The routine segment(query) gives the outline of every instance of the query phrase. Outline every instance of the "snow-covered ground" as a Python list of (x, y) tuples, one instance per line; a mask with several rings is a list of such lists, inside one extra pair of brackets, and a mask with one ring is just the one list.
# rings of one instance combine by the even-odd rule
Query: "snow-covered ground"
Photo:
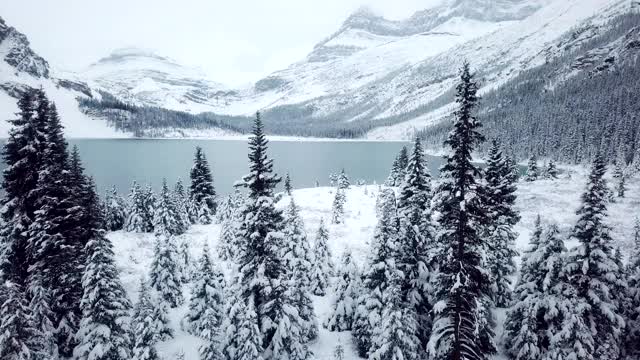
[[(570, 231), (576, 218), (575, 211), (580, 203), (580, 196), (585, 187), (587, 172), (581, 168), (564, 168), (559, 180), (541, 180), (531, 183), (520, 181), (518, 189), (517, 207), (523, 217), (516, 229), (520, 235), (515, 246), (520, 251), (526, 248), (536, 215), (540, 214), (545, 221), (554, 221), (558, 223), (562, 232), (566, 234)], [(346, 192), (345, 223), (340, 225), (329, 225), (329, 247), (336, 264), (345, 249), (350, 249), (356, 262), (361, 266), (365, 264), (370, 242), (376, 224), (375, 205), (376, 197), (380, 189), (377, 185), (353, 186)], [(122, 279), (131, 299), (135, 302), (140, 276), (148, 276), (153, 251), (154, 235), (119, 232), (109, 233), (109, 238), (113, 241)], [(612, 228), (614, 240), (626, 257), (629, 253), (632, 245), (633, 224), (640, 205), (640, 180), (630, 178), (625, 199), (616, 198), (609, 206), (609, 222)], [(327, 187), (294, 190), (293, 196), (301, 209), (309, 241), (313, 241), (321, 218), (327, 223), (330, 217), (334, 189)], [(189, 287), (185, 285), (184, 294), (187, 301), (181, 308), (172, 310), (170, 316), (175, 332), (175, 339), (158, 344), (158, 349), (166, 359), (174, 358), (174, 354), (184, 351), (186, 360), (197, 360), (200, 340), (180, 330), (179, 324), (187, 309)], [(312, 346), (317, 360), (331, 359), (335, 347), (339, 342), (345, 347), (346, 359), (357, 359), (349, 332), (332, 333), (321, 328), (319, 338)], [(179, 241), (186, 241), (190, 243), (193, 257), (199, 258), (204, 243), (208, 243), (211, 249), (215, 250), (221, 226), (215, 225), (194, 226), (185, 234), (179, 237)], [(332, 293), (327, 296), (315, 298), (315, 309), (320, 325), (328, 315)], [(504, 309), (495, 314), (498, 320), (497, 341), (501, 335), (502, 322), (504, 318)], [(289, 203), (286, 196), (277, 204), (283, 208)], [(229, 270), (229, 264), (223, 264), (223, 269)], [(610, 188), (614, 187), (614, 182), (610, 180)]]

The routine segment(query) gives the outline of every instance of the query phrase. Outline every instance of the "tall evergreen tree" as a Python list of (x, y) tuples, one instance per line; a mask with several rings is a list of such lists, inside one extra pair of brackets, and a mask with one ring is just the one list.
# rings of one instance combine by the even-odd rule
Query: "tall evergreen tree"
[(566, 251), (563, 241), (555, 224), (550, 225), (543, 234), (539, 216), (535, 230), (530, 240), (530, 246), (523, 256), (521, 275), (515, 290), (516, 304), (508, 311), (505, 326), (505, 336), (504, 341), (505, 349), (510, 358), (514, 360), (527, 360), (552, 358), (549, 354), (562, 354), (563, 349), (559, 343), (566, 319), (571, 315), (568, 307), (569, 303), (565, 297), (569, 286), (565, 281), (562, 272), (562, 268)]
[(409, 156), (407, 147), (404, 145), (400, 152), (397, 156), (394, 161), (389, 175), (385, 183), (385, 185), (393, 187), (398, 186), (404, 181), (404, 179), (409, 161)]
[(104, 235), (103, 231), (97, 230), (94, 238), (87, 245), (88, 262), (83, 277), (82, 318), (77, 336), (78, 344), (74, 351), (74, 357), (78, 359), (96, 360), (101, 359), (108, 360), (123, 359), (130, 359), (132, 346), (129, 334), (128, 319), (131, 306), (119, 278), (119, 273), (116, 267), (111, 243)]
[(111, 231), (115, 231), (123, 229), (125, 224), (126, 216), (126, 212), (124, 199), (118, 195), (117, 191), (114, 185), (111, 190), (107, 192), (105, 198), (104, 209), (104, 213), (106, 230)]
[(627, 269), (628, 289), (627, 287), (628, 311), (626, 321), (627, 332), (626, 337), (626, 354), (634, 359), (640, 357), (640, 220), (636, 217), (633, 232), (633, 250), (629, 258)]
[(431, 178), (424, 157), (422, 145), (417, 137), (407, 165), (405, 178), (400, 185), (400, 192), (398, 200), (398, 210), (399, 224), (397, 261), (399, 270), (405, 275), (400, 278), (401, 303), (417, 321), (420, 341), (422, 342), (422, 349), (426, 347), (431, 332), (432, 288), (433, 275), (436, 270), (436, 263), (433, 256), (435, 231), (431, 216)]
[(611, 243), (610, 229), (606, 222), (607, 210), (606, 206), (608, 189), (603, 177), (606, 171), (606, 164), (599, 154), (595, 156), (585, 192), (582, 196), (582, 204), (577, 212), (578, 220), (571, 237), (578, 241), (579, 245), (571, 250), (565, 268), (570, 283), (575, 287), (577, 294), (574, 317), (584, 319), (588, 328), (592, 329), (589, 334), (571, 334), (576, 337), (581, 338), (589, 336), (585, 341), (594, 345), (593, 352), (575, 352), (576, 359), (616, 359), (620, 354), (620, 345), (619, 341), (624, 324), (623, 319), (618, 308), (618, 299), (614, 289), (619, 286), (620, 278)]
[(168, 236), (173, 235), (179, 235), (185, 230), (183, 226), (181, 217), (176, 210), (176, 207), (167, 185), (166, 179), (163, 179), (163, 182), (161, 190), (156, 200), (154, 208), (153, 225), (155, 233)]
[(133, 343), (132, 354), (134, 360), (158, 360), (159, 356), (154, 346), (158, 341), (167, 339), (172, 337), (172, 333), (166, 325), (161, 317), (156, 305), (154, 304), (150, 295), (146, 280), (142, 277), (138, 291), (138, 300), (133, 309), (132, 326), (132, 337)]
[(395, 195), (391, 189), (385, 189), (387, 195), (383, 204), (382, 213), (377, 225), (371, 247), (371, 251), (368, 261), (367, 269), (363, 275), (363, 284), (362, 291), (359, 297), (352, 332), (359, 354), (363, 357), (368, 356), (371, 349), (371, 338), (375, 329), (379, 327), (384, 305), (383, 295), (389, 286), (390, 276), (397, 271), (395, 260), (397, 253), (398, 221)]
[(493, 331), (488, 324), (491, 310), (487, 305), (492, 297), (490, 277), (482, 262), (485, 245), (478, 231), (486, 225), (485, 210), (481, 199), (482, 189), (477, 180), (481, 175), (480, 170), (472, 163), (471, 155), (475, 147), (485, 139), (478, 131), (481, 125), (474, 115), (478, 100), (477, 94), (478, 86), (467, 62), (462, 67), (461, 80), (457, 87), (456, 101), (458, 108), (455, 113), (454, 128), (445, 144), (452, 148), (452, 154), (445, 157), (446, 162), (441, 169), (442, 183), (439, 188), (437, 209), (441, 213), (439, 221), (441, 229), (437, 237), (439, 247), (440, 271), (435, 284), (435, 292), (434, 319), (432, 333), (429, 343), (429, 354), (434, 359), (487, 359), (497, 351), (492, 338)]
[(287, 173), (285, 179), (284, 185), (285, 191), (288, 194), (286, 195), (291, 195), (292, 187), (291, 183), (291, 179), (289, 173)]
[(497, 141), (494, 140), (490, 149), (485, 170), (486, 192), (485, 192), (488, 222), (486, 233), (488, 243), (487, 265), (492, 277), (495, 299), (495, 304), (499, 307), (508, 307), (512, 300), (512, 294), (510, 277), (516, 272), (514, 257), (519, 254), (515, 251), (515, 241), (519, 235), (512, 229), (520, 220), (519, 212), (515, 209), (517, 175), (515, 169), (511, 166), (511, 162), (504, 156)]
[(250, 173), (244, 177), (242, 185), (248, 189), (248, 194), (245, 205), (242, 210), (242, 222), (238, 231), (239, 252), (236, 258), (239, 269), (238, 301), (246, 302), (252, 298), (256, 309), (258, 327), (262, 333), (261, 339), (264, 348), (274, 348), (271, 344), (277, 325), (283, 311), (282, 305), (283, 289), (282, 279), (286, 271), (285, 263), (282, 258), (282, 254), (284, 246), (282, 233), (284, 222), (281, 211), (275, 207), (274, 196), (274, 189), (281, 179), (273, 174), (273, 162), (267, 156), (267, 141), (259, 114), (257, 114), (254, 124), (253, 133), (249, 141), (249, 163)]
[(179, 267), (178, 255), (174, 237), (170, 235), (160, 233), (156, 235), (156, 240), (150, 274), (151, 286), (160, 294), (161, 298), (169, 307), (174, 308), (182, 304), (183, 300)]
[(146, 211), (147, 211), (143, 193), (139, 184), (134, 180), (129, 196), (129, 207), (127, 212), (127, 216), (124, 227), (125, 231), (136, 232), (144, 232), (147, 230), (146, 221)]
[(0, 289), (6, 297), (4, 302), (0, 307), (0, 358), (10, 360), (29, 360), (35, 357), (39, 345), (33, 341), (38, 338), (38, 331), (33, 327), (30, 317), (30, 313), (23, 289), (17, 284), (7, 280), (5, 283), (0, 284)]
[(283, 231), (284, 237), (284, 252), (283, 256), (287, 269), (287, 273), (285, 276), (288, 282), (287, 287), (293, 287), (289, 291), (290, 300), (296, 308), (303, 337), (302, 343), (316, 338), (318, 334), (318, 328), (311, 297), (311, 279), (313, 259), (301, 216), (298, 208), (293, 198), (291, 198), (289, 206), (285, 214), (285, 226)]
[(324, 220), (322, 218), (317, 232), (313, 249), (313, 265), (311, 279), (311, 290), (314, 295), (321, 296), (326, 295), (326, 291), (329, 286), (330, 277), (333, 275), (334, 269), (331, 253), (328, 247), (328, 232), (324, 224)]
[(253, 298), (249, 298), (247, 303), (236, 301), (232, 301), (229, 323), (226, 328), (225, 337), (226, 342), (222, 352), (227, 360), (262, 360), (263, 346), (262, 334), (259, 328), (257, 311), (253, 302)]
[(348, 177), (346, 173), (344, 168), (343, 168), (340, 173), (338, 177), (338, 188), (342, 190), (345, 190), (349, 188), (350, 186), (350, 182)]
[(213, 177), (206, 157), (201, 147), (197, 146), (190, 174), (191, 181), (190, 190), (190, 196), (192, 200), (202, 208), (205, 206), (211, 215), (215, 215), (217, 209), (216, 192), (213, 183)]
[(190, 227), (191, 223), (189, 216), (189, 198), (186, 193), (182, 180), (179, 177), (176, 183), (172, 194), (172, 198), (179, 222), (179, 233), (184, 233)]
[(224, 309), (223, 297), (224, 285), (220, 280), (221, 272), (211, 261), (208, 246), (205, 244), (198, 268), (199, 276), (192, 289), (189, 305), (189, 310), (185, 318), (188, 330), (192, 334), (208, 340), (214, 332), (219, 333), (221, 329)]
[(547, 166), (545, 170), (545, 177), (549, 179), (557, 179), (558, 177), (558, 170), (556, 165), (552, 158), (550, 159)]
[(335, 287), (334, 296), (332, 302), (330, 315), (322, 325), (330, 331), (348, 331), (352, 329), (357, 303), (357, 299), (360, 289), (359, 283), (360, 279), (360, 274), (356, 265), (353, 261), (350, 251), (344, 251), (338, 273), (338, 281)]
[(346, 199), (344, 191), (338, 187), (335, 194), (334, 200), (332, 206), (332, 224), (340, 224), (344, 223), (344, 212), (345, 214), (344, 206)]

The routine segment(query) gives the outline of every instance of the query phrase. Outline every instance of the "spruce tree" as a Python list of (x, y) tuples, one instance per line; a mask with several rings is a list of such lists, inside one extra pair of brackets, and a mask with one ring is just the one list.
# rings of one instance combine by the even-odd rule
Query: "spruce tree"
[(195, 153), (193, 165), (190, 172), (191, 183), (190, 188), (190, 196), (192, 200), (202, 208), (206, 206), (211, 216), (215, 215), (217, 209), (216, 192), (213, 183), (213, 177), (207, 160), (202, 148), (197, 145)]
[(156, 200), (156, 196), (150, 184), (147, 184), (145, 188), (142, 190), (143, 208), (143, 219), (145, 228), (145, 232), (154, 232), (154, 221)]
[(469, 67), (469, 63), (465, 63), (462, 69), (461, 80), (457, 87), (456, 101), (458, 108), (455, 113), (454, 128), (445, 144), (452, 148), (452, 154), (445, 157), (446, 162), (441, 169), (442, 183), (439, 187), (439, 200), (436, 208), (440, 213), (439, 223), (441, 228), (436, 239), (438, 244), (439, 272), (435, 284), (434, 321), (429, 346), (430, 357), (434, 359), (489, 359), (496, 351), (489, 323), (491, 309), (486, 307), (492, 297), (490, 277), (483, 263), (484, 242), (480, 236), (479, 230), (486, 225), (485, 211), (481, 197), (482, 189), (478, 181), (482, 172), (472, 163), (471, 155), (475, 147), (485, 139), (478, 131), (481, 125), (473, 114), (478, 102), (477, 92), (478, 86)]
[(539, 171), (539, 169), (537, 163), (537, 159), (535, 155), (533, 155), (529, 158), (525, 180), (531, 182), (538, 180), (539, 176), (540, 176)]
[(173, 337), (170, 330), (164, 323), (162, 318), (157, 316), (159, 314), (155, 307), (150, 295), (146, 280), (142, 277), (138, 291), (138, 300), (133, 309), (132, 326), (132, 333), (133, 343), (132, 354), (134, 360), (157, 360), (159, 357), (154, 345), (159, 341)]
[(156, 240), (150, 274), (151, 286), (159, 293), (161, 298), (169, 307), (174, 308), (182, 304), (183, 300), (179, 267), (178, 255), (174, 237), (170, 235), (160, 233), (156, 235)]
[(238, 231), (239, 250), (236, 259), (239, 269), (238, 301), (246, 302), (252, 298), (257, 314), (257, 322), (264, 348), (273, 348), (271, 342), (284, 309), (282, 307), (283, 287), (282, 280), (287, 271), (282, 255), (284, 247), (282, 233), (284, 222), (281, 211), (276, 208), (274, 198), (274, 190), (281, 179), (273, 174), (273, 162), (267, 156), (267, 141), (259, 114), (257, 114), (252, 135), (249, 141), (249, 165), (250, 173), (244, 177), (241, 185), (248, 189), (247, 199), (241, 213), (242, 222)]
[(104, 210), (104, 218), (106, 230), (111, 231), (116, 231), (120, 230), (124, 228), (126, 218), (125, 205), (124, 199), (118, 195), (117, 191), (114, 185), (111, 190), (107, 192), (105, 197)]
[(119, 273), (116, 267), (111, 243), (104, 235), (103, 231), (97, 231), (94, 239), (90, 240), (86, 248), (88, 261), (83, 277), (82, 318), (77, 336), (78, 344), (74, 351), (74, 358), (91, 360), (96, 359), (113, 360), (117, 359), (128, 360), (131, 355), (131, 340), (129, 336), (128, 318), (131, 306), (119, 278)]
[[(50, 289), (44, 286), (43, 278), (43, 274), (35, 273), (29, 277), (29, 283), (28, 296), (30, 299), (29, 308), (32, 325), (35, 331), (32, 342), (39, 345), (33, 349), (33, 359), (38, 359), (46, 360), (58, 358), (58, 352), (55, 334), (56, 330), (54, 324), (56, 317), (51, 308), (52, 300), (52, 293)], [(0, 298), (3, 304), (5, 302)]]
[(289, 206), (285, 214), (285, 226), (283, 231), (284, 237), (284, 252), (283, 256), (287, 269), (287, 273), (285, 276), (289, 293), (290, 300), (296, 308), (302, 333), (304, 338), (301, 342), (306, 344), (306, 341), (315, 339), (318, 334), (318, 329), (311, 297), (311, 278), (313, 261), (311, 252), (304, 228), (304, 225), (297, 206), (293, 198), (291, 198)]
[(398, 251), (397, 260), (399, 269), (405, 275), (399, 279), (400, 283), (402, 306), (408, 310), (416, 320), (418, 325), (419, 337), (422, 343), (422, 348), (426, 348), (431, 330), (431, 322), (430, 315), (432, 308), (432, 277), (436, 270), (436, 264), (433, 255), (435, 231), (431, 215), (431, 179), (424, 156), (421, 140), (417, 137), (407, 165), (405, 178), (400, 185), (398, 203), (399, 230), (398, 237)]
[(291, 194), (292, 188), (291, 181), (289, 173), (287, 173), (285, 179), (284, 186), (286, 194), (290, 196)]
[(515, 250), (515, 241), (519, 235), (512, 229), (520, 220), (519, 212), (515, 209), (517, 175), (510, 162), (503, 154), (497, 141), (493, 141), (489, 153), (485, 170), (486, 189), (485, 194), (486, 210), (489, 224), (485, 230), (488, 243), (487, 265), (492, 277), (496, 306), (504, 308), (510, 306), (512, 299), (512, 294), (510, 277), (515, 273), (516, 267), (514, 259), (518, 254)]
[(125, 230), (131, 232), (144, 232), (147, 230), (146, 215), (147, 210), (143, 192), (139, 184), (134, 180), (129, 196), (129, 208), (127, 212), (127, 216), (124, 227)]
[(556, 165), (552, 158), (550, 159), (547, 166), (545, 170), (545, 176), (549, 179), (557, 179), (558, 177), (558, 170)]
[(199, 276), (192, 289), (189, 304), (189, 310), (185, 319), (187, 324), (187, 328), (190, 333), (208, 340), (211, 334), (219, 332), (222, 325), (223, 315), (223, 298), (224, 284), (220, 281), (221, 271), (211, 261), (208, 247), (205, 243), (202, 256), (199, 262), (198, 272)]
[(391, 187), (397, 186), (396, 184), (400, 176), (401, 171), (399, 163), (399, 159), (400, 158), (396, 157), (391, 167), (390, 173), (387, 178), (384, 184)]
[(568, 275), (568, 280), (575, 288), (577, 295), (573, 317), (585, 319), (587, 327), (593, 330), (588, 334), (579, 334), (573, 333), (572, 336), (586, 338), (584, 341), (593, 344), (593, 352), (580, 353), (576, 351), (576, 359), (616, 359), (620, 354), (620, 345), (619, 341), (624, 323), (618, 307), (618, 300), (615, 291), (621, 281), (613, 251), (609, 227), (606, 223), (607, 210), (606, 206), (608, 189), (603, 177), (606, 171), (606, 164), (600, 155), (596, 155), (589, 177), (586, 190), (582, 196), (582, 204), (577, 212), (578, 221), (573, 230), (572, 238), (578, 241), (579, 245), (571, 250), (564, 270)]
[(322, 325), (330, 331), (347, 331), (352, 330), (352, 327), (360, 289), (359, 283), (360, 279), (360, 274), (357, 267), (353, 261), (350, 251), (345, 251), (342, 257), (341, 263), (338, 272), (338, 281), (335, 287), (334, 295), (331, 306), (331, 311), (329, 316)]
[(344, 219), (345, 215), (344, 205), (346, 201), (344, 190), (340, 189), (341, 188), (336, 188), (336, 192), (332, 206), (332, 224), (340, 224), (344, 223)]
[(511, 360), (524, 360), (549, 358), (552, 353), (560, 354), (564, 351), (558, 341), (561, 337), (565, 320), (571, 315), (568, 310), (568, 302), (565, 297), (569, 286), (565, 281), (562, 272), (562, 268), (566, 251), (564, 243), (555, 224), (550, 225), (543, 234), (539, 216), (535, 230), (530, 240), (530, 248), (523, 254), (521, 274), (514, 293), (516, 302), (514, 306), (508, 311), (505, 326), (504, 345)]
[(627, 329), (626, 340), (626, 352), (628, 356), (636, 358), (640, 357), (640, 220), (636, 217), (633, 232), (633, 249), (629, 258), (629, 262), (626, 270), (628, 287), (627, 288), (628, 312), (626, 318), (626, 325)]
[(169, 191), (166, 180), (164, 178), (161, 190), (156, 200), (154, 208), (153, 225), (154, 231), (156, 234), (171, 235), (179, 235), (184, 229), (182, 225), (182, 220), (176, 210), (175, 204)]
[(0, 284), (0, 288), (6, 299), (0, 307), (0, 358), (10, 360), (29, 360), (34, 357), (39, 346), (34, 340), (38, 338), (38, 331), (33, 327), (30, 317), (30, 310), (23, 289), (17, 284), (9, 281)]
[(623, 198), (625, 197), (626, 187), (626, 178), (623, 174), (618, 180), (618, 183), (616, 188), (617, 196), (621, 198)]
[(179, 177), (173, 189), (172, 199), (179, 222), (179, 229), (178, 233), (183, 233), (187, 231), (191, 224), (189, 217), (189, 199), (186, 193), (182, 180)]
[(311, 280), (311, 290), (315, 296), (325, 296), (327, 289), (329, 286), (330, 277), (333, 276), (334, 266), (331, 253), (328, 247), (328, 232), (324, 224), (324, 220), (321, 219), (319, 227), (316, 236), (312, 254), (313, 262)]
[(180, 278), (183, 283), (189, 282), (194, 278), (195, 268), (192, 262), (191, 251), (188, 240), (184, 240), (180, 242), (178, 253), (180, 272)]
[(371, 340), (374, 330), (379, 327), (384, 305), (383, 295), (390, 283), (390, 276), (397, 271), (395, 260), (397, 254), (398, 220), (395, 195), (391, 189), (384, 189), (388, 194), (385, 198), (381, 216), (376, 227), (366, 270), (363, 275), (363, 284), (362, 291), (359, 297), (352, 332), (360, 357), (368, 356), (372, 345)]
[(246, 304), (243, 302), (234, 301), (231, 305), (230, 319), (225, 332), (225, 345), (223, 349), (223, 354), (227, 360), (262, 360), (263, 346), (262, 334), (259, 328), (258, 315), (252, 298), (249, 298)]
[(340, 173), (338, 177), (338, 185), (337, 185), (339, 189), (344, 190), (348, 189), (350, 186), (350, 182), (348, 177), (346, 173), (344, 168), (343, 168)]
[(405, 306), (402, 298), (402, 294), (400, 277), (400, 272), (396, 271), (391, 274), (390, 284), (383, 295), (384, 303), (384, 308), (379, 326), (375, 328), (372, 338), (372, 343), (369, 360), (415, 360), (424, 359), (425, 357), (421, 348), (421, 341), (417, 335), (418, 331), (418, 325), (414, 310)]

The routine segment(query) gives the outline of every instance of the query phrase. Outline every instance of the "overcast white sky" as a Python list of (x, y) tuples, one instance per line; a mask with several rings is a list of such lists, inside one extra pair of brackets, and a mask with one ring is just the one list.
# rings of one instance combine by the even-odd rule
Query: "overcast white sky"
[(27, 35), (34, 49), (56, 67), (65, 70), (78, 71), (117, 48), (128, 47), (142, 47), (172, 58), (183, 64), (202, 68), (214, 80), (229, 84), (237, 84), (257, 80), (263, 76), (303, 58), (316, 43), (337, 30), (347, 16), (361, 6), (366, 5), (385, 17), (398, 19), (408, 16), (418, 9), (426, 8), (441, 0), (165, 0), (0, 0), (0, 14), (8, 23)]

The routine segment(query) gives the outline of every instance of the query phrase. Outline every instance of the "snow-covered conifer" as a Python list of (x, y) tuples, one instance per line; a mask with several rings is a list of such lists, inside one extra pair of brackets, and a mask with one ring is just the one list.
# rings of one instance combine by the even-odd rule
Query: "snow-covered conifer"
[(491, 308), (486, 305), (491, 303), (492, 296), (490, 276), (483, 263), (483, 257), (486, 246), (479, 233), (486, 221), (481, 195), (482, 191), (479, 181), (481, 173), (477, 166), (472, 163), (471, 155), (475, 147), (485, 139), (478, 131), (480, 124), (474, 115), (478, 100), (477, 93), (478, 87), (469, 68), (469, 64), (465, 63), (462, 69), (460, 82), (457, 86), (455, 119), (454, 126), (445, 144), (451, 147), (452, 153), (445, 157), (445, 163), (441, 169), (442, 184), (438, 187), (438, 200), (436, 208), (440, 213), (439, 221), (440, 229), (436, 239), (438, 245), (439, 273), (434, 285), (434, 317), (431, 337), (428, 346), (429, 356), (439, 359), (460, 359), (479, 360), (489, 358), (497, 351), (493, 340), (493, 331), (490, 327)]
[(398, 221), (396, 200), (391, 189), (386, 189), (390, 193), (385, 197), (385, 201), (382, 205), (382, 214), (377, 224), (371, 246), (371, 252), (368, 259), (368, 263), (363, 275), (363, 284), (355, 314), (352, 333), (360, 356), (368, 356), (371, 348), (371, 339), (374, 330), (380, 326), (380, 321), (384, 305), (383, 295), (389, 285), (390, 277), (393, 272), (397, 271), (395, 260), (397, 253)]
[(104, 218), (106, 230), (111, 231), (116, 231), (124, 228), (126, 217), (126, 205), (124, 200), (118, 194), (114, 185), (111, 190), (106, 193), (104, 204)]
[(287, 287), (292, 287), (289, 295), (293, 304), (296, 308), (300, 319), (300, 324), (303, 335), (306, 339), (302, 342), (315, 339), (318, 334), (318, 330), (317, 321), (315, 317), (311, 295), (311, 281), (313, 258), (302, 220), (297, 205), (292, 197), (289, 206), (286, 211), (285, 216), (285, 226), (283, 231), (284, 237), (284, 259), (287, 269), (287, 273), (286, 278), (289, 283)]
[(422, 343), (422, 348), (426, 347), (431, 330), (432, 289), (431, 284), (436, 265), (433, 255), (435, 231), (431, 216), (431, 178), (424, 157), (422, 145), (419, 138), (416, 138), (408, 163), (404, 180), (400, 184), (398, 203), (399, 228), (398, 237), (397, 265), (404, 275), (400, 280), (401, 299), (404, 307), (409, 309), (418, 322), (419, 337)]
[(160, 233), (156, 235), (156, 240), (150, 274), (151, 286), (159, 293), (162, 300), (166, 302), (169, 307), (174, 308), (182, 304), (183, 300), (181, 285), (179, 259), (174, 237)]
[(329, 286), (329, 281), (334, 271), (334, 266), (329, 248), (328, 247), (328, 240), (329, 234), (324, 224), (324, 220), (322, 218), (317, 232), (313, 249), (313, 263), (311, 279), (311, 290), (314, 295), (321, 296), (326, 295), (326, 291)]
[(624, 322), (618, 307), (618, 300), (615, 291), (621, 281), (612, 246), (612, 240), (609, 227), (606, 223), (607, 210), (606, 206), (608, 189), (603, 177), (606, 171), (606, 164), (600, 155), (596, 155), (589, 177), (586, 190), (582, 197), (582, 204), (577, 212), (578, 221), (573, 230), (572, 238), (578, 241), (579, 245), (571, 250), (564, 270), (568, 276), (568, 280), (575, 288), (577, 295), (576, 302), (572, 308), (575, 312), (573, 316), (587, 321), (587, 327), (593, 330), (586, 334), (571, 333), (573, 337), (583, 338), (594, 345), (593, 352), (574, 353), (576, 359), (594, 358), (599, 359), (616, 359), (620, 354), (620, 340)]
[(224, 289), (224, 284), (220, 281), (221, 271), (212, 263), (208, 247), (205, 243), (202, 256), (199, 262), (198, 273), (198, 277), (193, 286), (189, 303), (189, 310), (185, 319), (188, 331), (192, 334), (207, 339), (214, 332), (219, 333), (221, 329), (224, 311), (223, 293)]
[(38, 337), (38, 331), (33, 326), (30, 317), (30, 312), (24, 292), (19, 285), (10, 281), (0, 284), (0, 290), (5, 294), (5, 301), (0, 307), (0, 359), (15, 360), (30, 360), (35, 355), (36, 349), (40, 346), (32, 341)]
[(288, 173), (287, 172), (284, 183), (284, 187), (286, 194), (290, 196), (291, 194), (292, 188), (290, 174)]
[(533, 155), (529, 158), (525, 180), (530, 182), (538, 180), (540, 176), (539, 169), (537, 163), (537, 159), (535, 155)]
[(332, 206), (332, 224), (340, 224), (344, 223), (344, 219), (345, 215), (344, 207), (346, 200), (344, 190), (337, 188), (335, 194)]
[(147, 184), (145, 188), (142, 191), (143, 211), (143, 217), (146, 229), (145, 233), (146, 232), (154, 232), (154, 220), (156, 200), (156, 196), (150, 184)]
[(340, 173), (338, 177), (337, 186), (339, 189), (344, 190), (348, 189), (350, 186), (350, 182), (344, 168), (343, 168)]
[(616, 192), (618, 197), (623, 198), (625, 197), (626, 187), (626, 178), (623, 174), (618, 180), (618, 183), (616, 188)]
[(184, 240), (180, 242), (178, 254), (180, 268), (181, 280), (184, 283), (191, 281), (194, 275), (195, 271), (195, 267), (192, 261), (191, 250), (188, 241)]
[[(211, 216), (215, 215), (217, 208), (216, 192), (213, 183), (213, 177), (206, 157), (201, 147), (197, 146), (190, 174), (191, 181), (190, 190), (190, 197), (200, 208), (207, 207)], [(202, 219), (202, 216), (198, 216)]]
[(341, 263), (338, 272), (338, 279), (336, 284), (329, 317), (325, 321), (323, 326), (330, 331), (348, 331), (352, 329), (353, 322), (357, 303), (356, 303), (360, 288), (359, 284), (360, 280), (360, 274), (356, 265), (353, 261), (350, 251), (345, 251), (342, 257)]
[(129, 360), (131, 355), (131, 340), (128, 326), (131, 306), (119, 278), (119, 273), (116, 267), (111, 243), (104, 235), (103, 231), (98, 231), (94, 239), (90, 240), (86, 247), (86, 251), (88, 260), (83, 277), (82, 318), (77, 336), (78, 344), (74, 351), (74, 358), (89, 360)]
[(563, 325), (566, 318), (571, 315), (568, 310), (568, 302), (565, 297), (567, 286), (561, 273), (566, 250), (563, 240), (560, 236), (557, 225), (551, 224), (543, 234), (539, 216), (535, 230), (530, 240), (530, 248), (523, 254), (522, 269), (514, 294), (515, 304), (507, 313), (507, 318), (505, 324), (504, 346), (509, 358), (515, 360), (546, 359), (552, 353), (563, 353), (562, 344), (557, 343), (562, 336)]
[(263, 346), (263, 340), (259, 325), (257, 312), (252, 298), (249, 298), (246, 303), (235, 301), (230, 304), (231, 308), (229, 323), (226, 328), (225, 335), (225, 345), (223, 349), (223, 354), (227, 360), (262, 360)]
[(635, 358), (640, 357), (640, 220), (636, 217), (633, 232), (633, 249), (630, 255), (627, 270), (627, 294), (628, 306), (626, 320), (627, 333), (626, 336), (626, 355)]
[(140, 186), (136, 181), (134, 181), (129, 196), (129, 207), (127, 213), (127, 217), (125, 221), (124, 230), (132, 232), (146, 232), (146, 227), (145, 219), (146, 205), (144, 199), (144, 195)]
[(133, 309), (132, 326), (132, 335), (133, 341), (132, 356), (134, 360), (157, 360), (159, 357), (154, 345), (159, 341), (163, 341), (172, 337), (172, 331), (167, 325), (165, 316), (162, 312), (162, 308), (154, 303), (150, 295), (146, 280), (142, 277), (138, 293), (138, 300)]
[(556, 165), (552, 158), (550, 159), (546, 167), (544, 174), (546, 178), (551, 179), (557, 179), (558, 177), (558, 170)]
[(190, 227), (191, 223), (189, 216), (189, 197), (186, 192), (183, 184), (181, 179), (179, 177), (173, 189), (172, 199), (179, 222), (179, 229), (178, 233), (184, 233)]
[(390, 173), (385, 183), (386, 186), (395, 187), (400, 185), (404, 179), (406, 172), (406, 167), (408, 166), (409, 160), (408, 149), (404, 145), (400, 152), (395, 159), (392, 165)]
[(154, 233), (168, 236), (181, 234), (181, 231), (185, 230), (182, 225), (182, 220), (176, 210), (175, 204), (167, 186), (166, 178), (163, 182), (161, 190), (156, 200), (154, 208), (153, 225)]
[(515, 169), (511, 166), (511, 162), (504, 156), (497, 141), (494, 140), (490, 149), (485, 170), (486, 189), (485, 194), (485, 202), (488, 223), (485, 230), (488, 243), (487, 266), (492, 278), (496, 307), (509, 307), (512, 300), (511, 282), (510, 277), (516, 272), (514, 257), (519, 254), (515, 251), (515, 241), (518, 235), (512, 228), (520, 221), (519, 212), (515, 210), (516, 190), (517, 179)]

